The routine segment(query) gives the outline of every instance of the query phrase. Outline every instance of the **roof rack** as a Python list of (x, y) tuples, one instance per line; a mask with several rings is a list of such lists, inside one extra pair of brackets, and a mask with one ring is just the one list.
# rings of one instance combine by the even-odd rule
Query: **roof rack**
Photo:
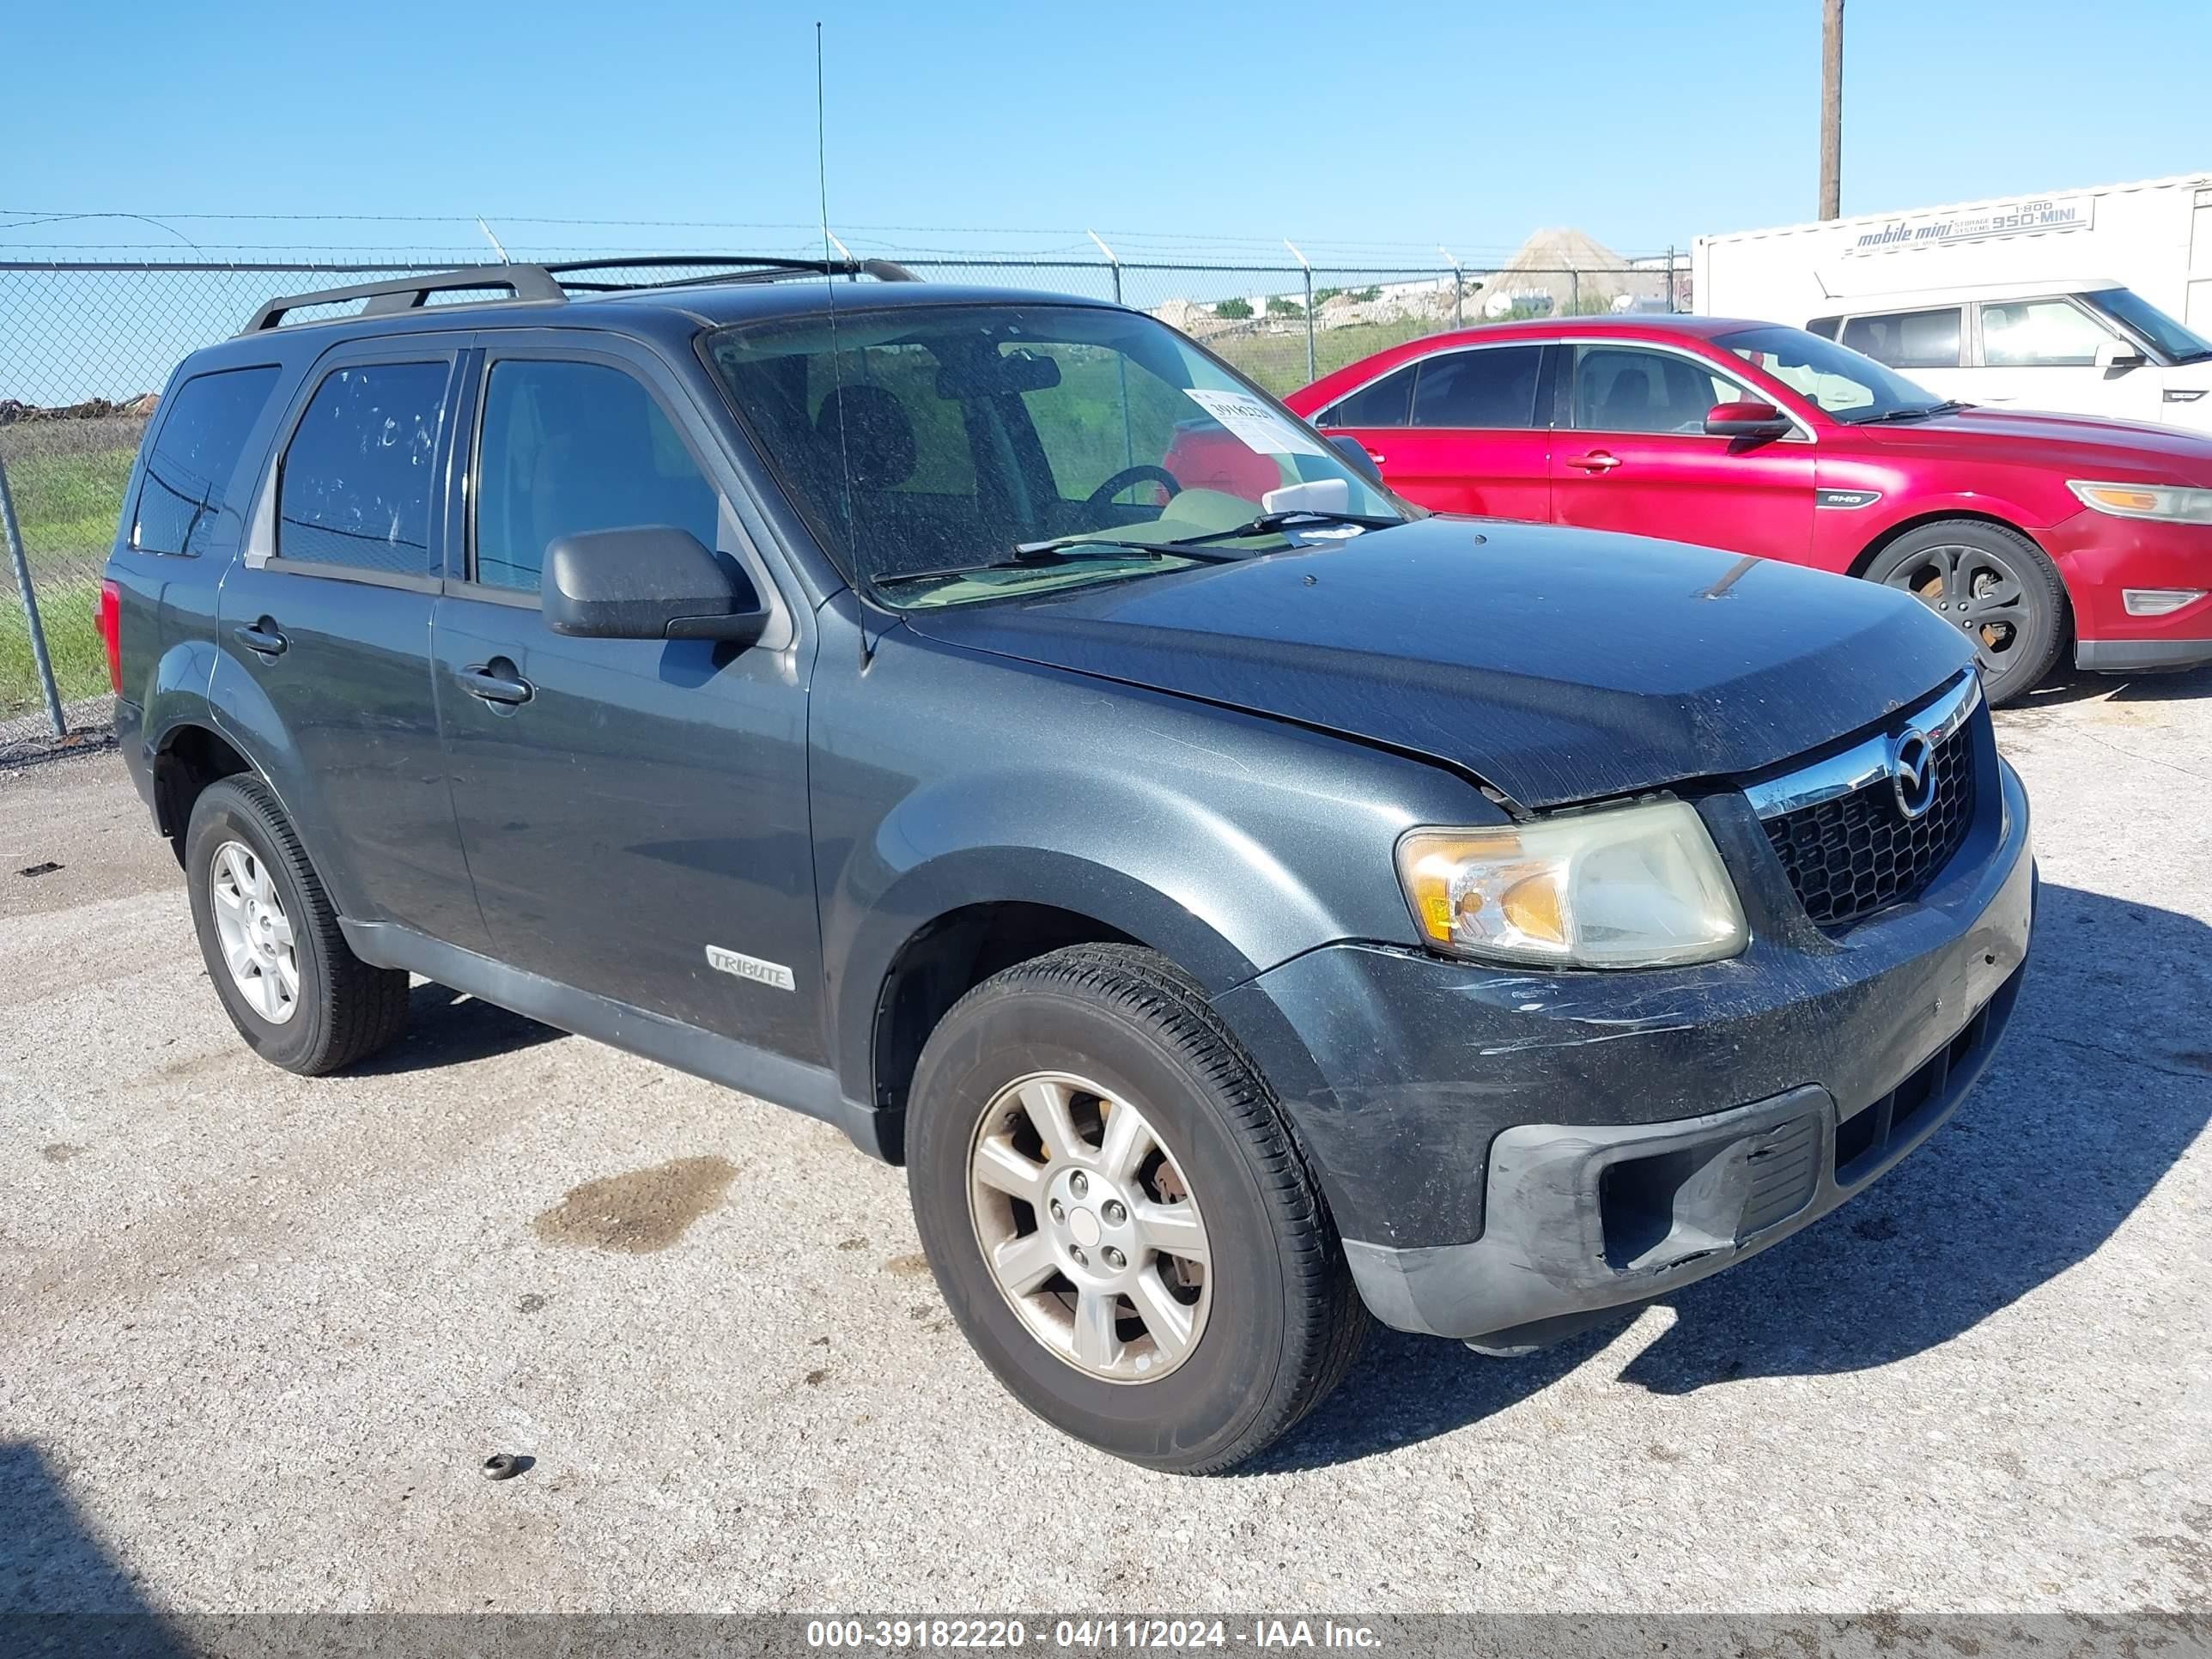
[[(726, 283), (774, 282), (803, 275), (871, 276), (881, 282), (919, 281), (908, 269), (883, 258), (824, 260), (739, 255), (665, 254), (550, 264), (485, 264), (273, 298), (258, 307), (240, 334), (251, 335), (282, 327), (288, 314), (307, 307), (366, 301), (357, 317), (388, 314), (426, 307), (434, 294), (481, 292), (494, 297), (476, 303), (564, 303), (572, 293), (601, 294)], [(695, 267), (710, 267), (706, 275), (639, 282), (577, 279), (586, 273)]]
[(422, 274), (273, 298), (260, 307), (240, 333), (249, 335), (278, 328), (290, 312), (313, 306), (362, 300), (368, 301), (357, 315), (367, 316), (397, 313), (426, 307), (432, 294), (476, 291), (503, 293), (509, 300), (559, 303), (568, 297), (552, 275), (541, 266), (527, 264), (488, 264)]
[[(888, 260), (875, 258), (819, 259), (740, 255), (665, 254), (559, 263), (538, 267), (558, 279), (564, 289), (590, 292), (618, 292), (633, 289), (694, 286), (723, 283), (775, 282), (801, 275), (872, 276), (880, 281), (908, 282), (919, 280), (909, 269)], [(568, 280), (570, 274), (608, 270), (667, 269), (691, 266), (719, 267), (737, 272), (733, 276), (714, 271), (697, 276), (641, 283), (581, 282)]]

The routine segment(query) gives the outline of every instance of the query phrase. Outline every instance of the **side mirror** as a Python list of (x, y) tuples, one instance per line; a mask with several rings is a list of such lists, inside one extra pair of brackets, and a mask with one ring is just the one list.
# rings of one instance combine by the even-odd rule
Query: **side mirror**
[(640, 526), (580, 533), (556, 539), (548, 547), (541, 579), (542, 615), (553, 633), (576, 637), (657, 640), (702, 639), (748, 645), (761, 638), (769, 615), (749, 581), (685, 531), (668, 526)]
[(1375, 459), (1358, 438), (1340, 434), (1329, 437), (1327, 441), (1358, 476), (1380, 488), (1389, 488)]
[(2100, 370), (2130, 369), (2144, 366), (2148, 360), (2142, 352), (2126, 343), (2117, 340), (2110, 340), (2098, 346), (2095, 356), (2095, 365)]
[(1786, 436), (1792, 428), (1792, 422), (1775, 405), (1762, 401), (1743, 400), (1719, 404), (1711, 410), (1702, 422), (1705, 434), (1734, 439), (1773, 440)]

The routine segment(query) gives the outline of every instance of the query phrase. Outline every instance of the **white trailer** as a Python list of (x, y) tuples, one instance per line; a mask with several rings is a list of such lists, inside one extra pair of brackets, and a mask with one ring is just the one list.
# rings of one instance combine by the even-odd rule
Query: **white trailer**
[(1802, 325), (1813, 318), (1856, 308), (1836, 301), (1867, 300), (1887, 294), (2093, 276), (2124, 285), (2201, 334), (2212, 333), (2212, 172), (2045, 195), (2003, 198), (1837, 221), (1697, 238), (1692, 256), (1695, 305), (1699, 312)]

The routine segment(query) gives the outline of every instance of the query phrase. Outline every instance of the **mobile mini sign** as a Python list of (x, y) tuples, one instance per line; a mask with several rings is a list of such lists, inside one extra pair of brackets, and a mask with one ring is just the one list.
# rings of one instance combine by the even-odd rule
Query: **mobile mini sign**
[(1957, 212), (1942, 210), (1900, 216), (1863, 232), (1843, 251), (1848, 255), (1884, 252), (1905, 247), (1942, 246), (2022, 235), (2089, 229), (2094, 227), (2095, 196), (2081, 194), (2058, 198), (2040, 198), (1978, 207)]

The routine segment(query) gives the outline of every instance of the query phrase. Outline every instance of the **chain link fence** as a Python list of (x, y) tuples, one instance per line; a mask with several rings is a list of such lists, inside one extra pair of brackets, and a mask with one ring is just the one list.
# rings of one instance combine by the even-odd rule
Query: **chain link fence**
[[(0, 261), (0, 466), (15, 511), (0, 557), (0, 762), (45, 750), (67, 733), (97, 732), (110, 717), (106, 659), (96, 622), (100, 576), (116, 532), (132, 461), (168, 372), (190, 350), (235, 332), (270, 296), (476, 262), (449, 252), (413, 251), (362, 259)], [(1152, 313), (1196, 338), (1268, 390), (1281, 395), (1375, 351), (1445, 329), (1510, 317), (1683, 308), (1687, 272), (1672, 254), (1598, 268), (1478, 270), (1216, 264), (974, 258), (902, 259), (921, 278), (1112, 299)], [(621, 258), (620, 252), (533, 250), (518, 258)]]

